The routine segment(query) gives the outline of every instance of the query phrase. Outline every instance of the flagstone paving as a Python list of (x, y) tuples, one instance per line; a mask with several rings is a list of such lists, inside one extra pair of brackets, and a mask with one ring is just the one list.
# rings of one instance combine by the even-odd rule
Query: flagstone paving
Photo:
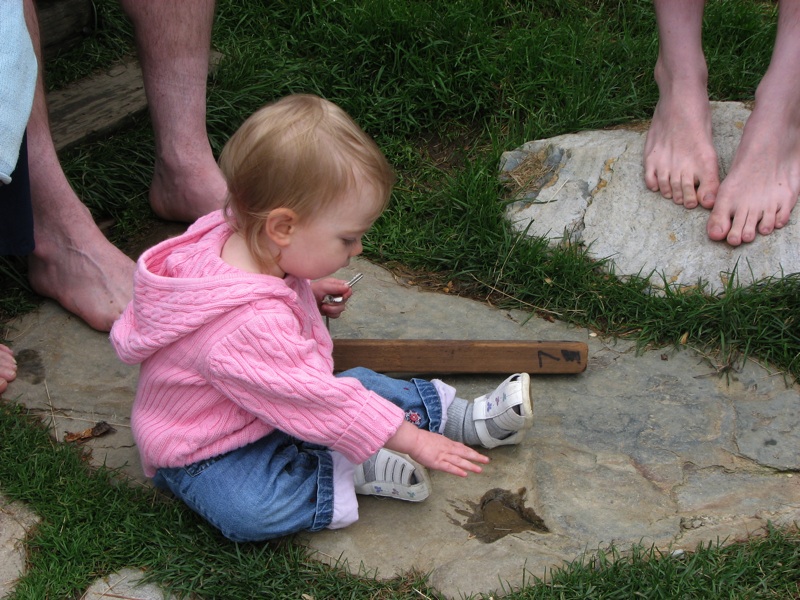
[[(665, 550), (691, 549), (701, 542), (739, 539), (762, 531), (769, 523), (786, 526), (800, 519), (798, 386), (787, 386), (782, 376), (751, 362), (725, 372), (714, 360), (690, 350), (653, 350), (637, 355), (632, 343), (604, 340), (588, 331), (536, 318), (528, 320), (525, 313), (495, 309), (480, 302), (417, 289), (378, 267), (360, 259), (340, 275), (348, 278), (357, 271), (365, 273), (344, 317), (331, 323), (333, 337), (497, 339), (562, 339), (587, 342), (589, 349), (588, 369), (579, 375), (537, 376), (533, 378), (535, 424), (520, 445), (487, 451), (493, 460), (484, 473), (463, 479), (434, 472), (434, 494), (422, 504), (363, 497), (359, 522), (347, 529), (300, 536), (318, 559), (388, 577), (412, 568), (430, 573), (433, 585), (450, 597), (511, 588), (598, 548), (653, 544)], [(29, 406), (51, 422), (58, 439), (105, 421), (116, 431), (89, 441), (95, 462), (121, 468), (134, 479), (144, 481), (130, 433), (128, 415), (135, 388), (137, 370), (117, 362), (105, 335), (94, 331), (53, 304), (47, 302), (36, 312), (12, 323), (7, 336), (21, 360), (19, 376), (4, 396)], [(34, 515), (6, 518), (7, 504), (0, 513), (0, 535), (5, 551), (18, 550), (22, 533), (36, 520)], [(496, 386), (504, 377), (480, 375), (441, 376), (469, 400)]]

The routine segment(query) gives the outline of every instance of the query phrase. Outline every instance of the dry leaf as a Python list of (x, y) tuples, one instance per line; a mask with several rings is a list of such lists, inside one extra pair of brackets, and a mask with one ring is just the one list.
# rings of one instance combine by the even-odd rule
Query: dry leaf
[(116, 432), (114, 428), (105, 421), (101, 421), (94, 426), (83, 431), (75, 433), (65, 432), (64, 441), (67, 442), (82, 442), (108, 434)]

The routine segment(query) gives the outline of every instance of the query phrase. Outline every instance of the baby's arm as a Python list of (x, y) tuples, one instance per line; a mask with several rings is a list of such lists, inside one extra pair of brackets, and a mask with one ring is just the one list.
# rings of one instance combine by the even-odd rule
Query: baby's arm
[(385, 444), (386, 448), (407, 454), (424, 466), (463, 477), (467, 476), (467, 471), (479, 473), (483, 470), (477, 463), (489, 463), (489, 458), (462, 444), (426, 430), (420, 429), (405, 420), (395, 434)]
[[(355, 378), (336, 378), (332, 372), (333, 364), (329, 354), (330, 338), (318, 340), (304, 336), (295, 309), (281, 301), (268, 301), (231, 332), (217, 340), (207, 357), (206, 380), (229, 400), (265, 423), (299, 439), (328, 447), (339, 451), (355, 464), (359, 464), (383, 447), (403, 421), (404, 410), (368, 390)], [(309, 297), (305, 304), (310, 304), (314, 301)]]

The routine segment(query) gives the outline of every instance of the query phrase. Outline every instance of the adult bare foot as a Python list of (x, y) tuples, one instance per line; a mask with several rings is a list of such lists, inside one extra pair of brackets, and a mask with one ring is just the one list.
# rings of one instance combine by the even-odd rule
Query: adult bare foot
[(719, 185), (717, 156), (713, 145), (707, 89), (708, 73), (702, 46), (702, 24), (704, 3), (696, 0), (653, 0), (659, 32), (659, 52), (654, 72), (659, 91), (659, 98), (645, 143), (644, 160), (645, 182), (649, 189), (687, 208), (693, 208), (700, 204), (707, 208), (712, 205)]
[(122, 0), (123, 8), (133, 24), (151, 119), (155, 136), (156, 162), (150, 192), (150, 204), (157, 215), (168, 220), (190, 222), (222, 206), (227, 192), (225, 181), (215, 162), (206, 131), (206, 94), (209, 65), (211, 33), (214, 20), (215, 0), (197, 0), (188, 3), (159, 0)]
[(726, 240), (733, 246), (753, 241), (757, 234), (766, 235), (786, 225), (800, 193), (800, 63), (800, 2), (781, 2), (779, 6), (779, 14), (776, 41), (769, 67), (756, 92), (754, 109), (745, 126), (742, 137), (729, 173), (721, 186), (707, 226), (708, 236), (714, 240)]
[(158, 161), (155, 166), (154, 175), (149, 194), (150, 206), (158, 216), (166, 220), (191, 223), (200, 217), (222, 207), (227, 193), (227, 185), (216, 163), (209, 147), (195, 163), (170, 166), (166, 161)]
[(712, 207), (719, 184), (717, 155), (713, 145), (710, 110), (704, 79), (701, 74), (681, 81), (675, 81), (657, 63), (656, 76), (661, 92), (645, 142), (644, 159), (645, 183), (649, 189), (690, 210), (700, 204), (705, 207)]
[(35, 251), (29, 258), (29, 280), (34, 290), (41, 295), (54, 299), (67, 310), (77, 315), (98, 331), (108, 331), (132, 297), (134, 262), (109, 242), (96, 226), (88, 210), (77, 201), (73, 205), (74, 210), (70, 218), (52, 227), (52, 221), (41, 219), (35, 232)]
[[(33, 105), (27, 128), (31, 199), (33, 209), (35, 249), (29, 260), (29, 280), (36, 293), (55, 299), (67, 310), (84, 319), (92, 328), (107, 332), (132, 297), (134, 263), (103, 236), (89, 212), (76, 195), (62, 170), (51, 135), (41, 68), (38, 75)], [(24, 6), (30, 34), (41, 66), (40, 38), (34, 0), (26, 0)]]
[(755, 107), (745, 126), (744, 132), (729, 172), (721, 185), (707, 225), (707, 231), (710, 238), (716, 241), (726, 240), (734, 246), (753, 241), (758, 234), (767, 235), (787, 224), (800, 192), (800, 111), (797, 106), (783, 104), (775, 105), (767, 95), (762, 103), (758, 92)]
[(46, 119), (42, 114), (43, 107), (35, 101), (33, 113), (28, 125), (29, 143), (29, 161), (35, 244), (34, 252), (29, 257), (29, 280), (35, 292), (56, 300), (67, 310), (77, 315), (95, 329), (107, 332), (132, 297), (134, 262), (108, 241), (98, 228), (86, 206), (79, 200), (62, 171), (50, 137)]
[(0, 344), (0, 395), (7, 389), (7, 384), (16, 378), (17, 366), (13, 353), (7, 346)]

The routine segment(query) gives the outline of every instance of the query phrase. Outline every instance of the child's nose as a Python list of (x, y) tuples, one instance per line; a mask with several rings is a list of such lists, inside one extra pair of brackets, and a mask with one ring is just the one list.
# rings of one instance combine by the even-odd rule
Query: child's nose
[(361, 241), (360, 239), (356, 241), (356, 242), (352, 247), (351, 253), (351, 257), (357, 256), (361, 254), (363, 251), (363, 246)]

